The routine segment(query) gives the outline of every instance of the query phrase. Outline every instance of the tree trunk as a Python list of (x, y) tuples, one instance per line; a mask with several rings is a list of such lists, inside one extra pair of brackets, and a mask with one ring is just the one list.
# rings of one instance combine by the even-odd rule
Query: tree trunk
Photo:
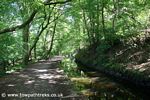
[(29, 24), (27, 24), (23, 29), (23, 36), (22, 34), (23, 38), (23, 52), (24, 50), (23, 55), (23, 65), (27, 65), (29, 60), (29, 53), (28, 55), (29, 49), (28, 41), (29, 39)]
[(56, 31), (56, 21), (53, 28), (52, 40), (51, 38), (51, 40), (50, 47), (46, 54), (44, 58), (47, 59), (50, 57), (51, 56), (49, 56), (51, 52), (53, 47), (54, 39)]
[(88, 38), (90, 39), (88, 39), (91, 46), (92, 43), (91, 38), (88, 25), (87, 24), (86, 16), (84, 10), (83, 11), (83, 20), (85, 28), (84, 30), (83, 28), (84, 32), (86, 28)]
[(102, 10), (101, 14), (102, 20), (102, 27), (103, 33), (105, 36), (105, 23), (104, 10), (104, 6), (105, 8), (104, 3), (103, 1), (102, 6), (101, 12)]
[(36, 45), (34, 48), (34, 59), (38, 58), (37, 57), (36, 52)]

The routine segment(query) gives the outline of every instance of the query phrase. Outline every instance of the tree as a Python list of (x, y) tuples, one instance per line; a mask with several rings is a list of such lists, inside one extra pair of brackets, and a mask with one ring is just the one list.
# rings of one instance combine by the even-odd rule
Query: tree
[[(14, 54), (15, 58), (15, 63), (21, 62), (16, 59), (21, 59), (25, 65), (31, 60), (35, 60), (39, 59), (48, 58), (55, 54), (60, 54), (69, 55), (70, 52), (74, 52), (78, 47), (78, 49), (85, 46), (94, 46), (96, 50), (99, 48), (108, 46), (107, 48), (114, 46), (118, 42), (122, 41), (126, 39), (131, 39), (140, 32), (136, 31), (149, 26), (149, 24), (146, 19), (148, 18), (147, 15), (149, 7), (148, 1), (144, 1), (126, 0), (127, 1), (114, 0), (108, 1), (110, 0), (78, 0), (74, 1), (70, 0), (47, 0), (43, 2), (39, 0), (29, 0), (31, 1), (25, 0), (20, 1), (14, 0), (2, 0), (0, 7), (0, 12), (2, 12), (0, 22), (0, 34), (4, 39), (5, 42), (12, 38), (13, 44), (10, 44), (10, 47), (15, 48), (13, 51), (17, 48), (13, 45), (19, 45), (18, 47), (17, 54)], [(2, 50), (5, 53), (10, 52), (7, 54), (14, 55), (8, 50), (4, 50), (5, 46), (1, 46)], [(14, 62), (9, 60), (11, 59), (7, 59), (7, 62)], [(144, 21), (142, 17), (146, 17)], [(20, 53), (19, 57), (16, 56)], [(11, 35), (5, 35), (9, 33)], [(19, 40), (17, 42), (15, 38)]]
[[(50, 24), (56, 21), (59, 17), (58, 15), (54, 20), (53, 15), (53, 13), (59, 12), (57, 11), (53, 11), (53, 9), (57, 9), (58, 6), (58, 10), (61, 5), (62, 5), (71, 1), (72, 0), (60, 1), (55, 1), (51, 0), (47, 2), (41, 2), (37, 0), (33, 0), (29, 1), (25, 0), (20, 1), (12, 0), (8, 1), (4, 0), (2, 2), (1, 8), (4, 10), (0, 10), (4, 12), (2, 16), (4, 20), (0, 22), (2, 23), (0, 24), (6, 24), (4, 25), (0, 25), (1, 26), (0, 33), (2, 35), (8, 33), (13, 33), (14, 38), (20, 36), (21, 32), (20, 30), (22, 30), (22, 43), (21, 41), (22, 46), (20, 50), (22, 50), (23, 59), (23, 63), (24, 65), (28, 64), (29, 58), (30, 56), (32, 60), (32, 51), (34, 48), (35, 55), (36, 53), (36, 46), (39, 40), (40, 36), (48, 30)], [(6, 19), (7, 21), (9, 17), (10, 20), (9, 24), (7, 24)], [(4, 16), (10, 16), (7, 18)], [(33, 39), (35, 40), (31, 40), (31, 38)], [(12, 19), (13, 17), (14, 21)], [(17, 23), (22, 23), (20, 24)], [(33, 34), (38, 34), (36, 35)], [(49, 51), (51, 51), (50, 49)], [(6, 6), (3, 6), (4, 5)], [(14, 16), (15, 15), (17, 16)], [(39, 31), (36, 31), (37, 30)]]

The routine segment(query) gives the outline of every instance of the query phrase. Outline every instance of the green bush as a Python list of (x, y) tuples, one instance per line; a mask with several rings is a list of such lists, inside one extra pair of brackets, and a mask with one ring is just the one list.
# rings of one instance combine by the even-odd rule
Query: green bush
[(76, 63), (72, 61), (68, 58), (66, 58), (62, 61), (61, 66), (61, 67), (68, 76), (71, 77), (80, 76), (81, 73), (79, 72), (77, 67)]

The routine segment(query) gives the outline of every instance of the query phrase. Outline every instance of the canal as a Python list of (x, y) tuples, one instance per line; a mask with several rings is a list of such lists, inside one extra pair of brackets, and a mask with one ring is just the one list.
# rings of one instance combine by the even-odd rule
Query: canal
[(88, 96), (89, 100), (150, 100), (150, 99), (147, 93), (143, 93), (145, 92), (127, 83), (119, 82), (114, 79), (111, 77), (107, 76), (104, 74), (94, 71), (89, 71), (91, 72), (86, 72), (80, 77), (72, 77), (71, 80), (74, 84), (77, 90), (81, 92), (80, 93), (86, 96)]
[[(139, 88), (139, 87), (134, 85), (127, 81), (121, 80), (114, 77), (98, 71), (96, 70), (89, 69), (83, 71), (77, 69), (79, 68), (76, 63), (68, 58), (65, 58), (61, 63), (62, 68), (67, 75), (68, 75), (74, 86), (75, 90), (77, 90), (79, 94), (83, 95), (89, 98), (89, 100), (150, 100), (150, 95), (149, 97), (150, 91), (147, 89)], [(85, 66), (84, 68), (86, 68)]]

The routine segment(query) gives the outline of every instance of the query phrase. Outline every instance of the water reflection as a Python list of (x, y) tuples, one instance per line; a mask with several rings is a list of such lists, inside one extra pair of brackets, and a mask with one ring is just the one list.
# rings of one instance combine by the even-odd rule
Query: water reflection
[(79, 90), (80, 90), (82, 94), (89, 97), (89, 100), (139, 100), (143, 99), (141, 98), (137, 95), (136, 95), (126, 88), (117, 83), (116, 83), (107, 77), (101, 74), (93, 72), (88, 72), (87, 75), (89, 76), (85, 77), (77, 78), (72, 78), (71, 81), (73, 81), (75, 83), (75, 87)]

